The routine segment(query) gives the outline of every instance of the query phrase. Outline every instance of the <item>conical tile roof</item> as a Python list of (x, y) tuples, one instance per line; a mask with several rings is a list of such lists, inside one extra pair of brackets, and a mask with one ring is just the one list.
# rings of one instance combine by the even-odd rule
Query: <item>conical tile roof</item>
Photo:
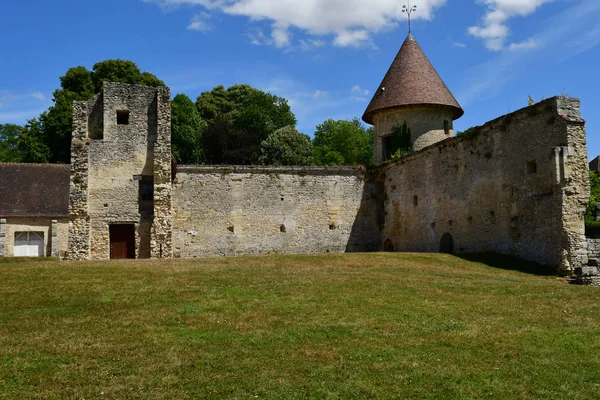
[(365, 123), (373, 124), (373, 114), (383, 110), (406, 106), (421, 105), (433, 105), (451, 109), (455, 119), (461, 118), (464, 112), (427, 57), (415, 39), (409, 34), (372, 99), (363, 116)]

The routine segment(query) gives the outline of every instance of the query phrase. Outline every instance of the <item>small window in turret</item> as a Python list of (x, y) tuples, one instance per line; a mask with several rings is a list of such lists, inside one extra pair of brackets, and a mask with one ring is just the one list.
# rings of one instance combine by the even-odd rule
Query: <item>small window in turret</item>
[(392, 156), (392, 137), (393, 136), (389, 135), (382, 138), (382, 153), (383, 161), (391, 160)]
[(449, 136), (451, 132), (451, 126), (450, 121), (446, 120), (444, 120), (444, 131), (446, 136)]
[(117, 110), (117, 125), (129, 125), (129, 121), (130, 111), (126, 110)]
[(537, 173), (537, 163), (535, 160), (527, 163), (527, 170), (528, 174), (533, 174)]

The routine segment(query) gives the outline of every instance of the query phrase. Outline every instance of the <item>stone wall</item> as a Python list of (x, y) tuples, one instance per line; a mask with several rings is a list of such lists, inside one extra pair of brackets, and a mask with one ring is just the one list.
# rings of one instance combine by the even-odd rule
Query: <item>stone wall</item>
[[(383, 231), (384, 247), (398, 251), (415, 251), (436, 252), (442, 250), (442, 237), (451, 238), (453, 253), (460, 254), (474, 252), (495, 252), (509, 254), (555, 267), (567, 261), (574, 267), (587, 262), (583, 220), (589, 189), (587, 178), (587, 154), (584, 122), (579, 116), (579, 100), (558, 96), (490, 122), (480, 128), (477, 135), (471, 139), (453, 138), (436, 144), (385, 167), (385, 203), (386, 219)], [(563, 260), (565, 250), (568, 254), (568, 260)]]
[[(396, 109), (384, 112), (377, 113), (374, 117), (375, 140), (374, 145), (374, 160), (376, 164), (384, 161), (384, 151), (382, 143), (382, 138), (391, 134), (393, 128), (406, 122), (411, 131), (411, 139), (415, 151), (420, 150), (437, 142), (442, 141), (454, 135), (453, 126), (453, 111), (440, 108), (407, 107), (400, 109)], [(445, 120), (449, 131), (445, 132)]]
[(88, 138), (88, 121), (91, 111), (103, 96), (97, 96), (86, 102), (73, 102), (73, 128), (71, 148), (71, 166), (69, 196), (69, 229), (67, 259), (72, 260), (89, 260), (91, 252), (90, 233), (91, 229), (89, 213), (89, 200), (88, 196), (89, 182), (88, 172), (89, 168), (89, 146), (92, 140)]
[[(105, 82), (103, 94), (86, 103), (74, 102), (74, 121), (70, 210), (70, 232), (69, 259), (110, 259), (109, 226), (114, 225), (133, 225), (135, 230), (136, 258), (156, 256), (157, 241), (165, 239), (165, 256), (170, 254), (169, 226), (170, 216), (170, 92), (168, 88), (156, 88)], [(148, 211), (140, 207), (140, 182), (144, 176), (154, 178), (156, 202)], [(159, 222), (158, 227), (152, 228), (153, 212)]]
[(0, 232), (4, 232), (4, 250), (0, 245), (0, 256), (5, 256), (10, 257), (14, 256), (14, 251), (15, 233), (20, 232), (42, 232), (44, 239), (44, 256), (49, 257), (51, 256), (56, 257), (61, 253), (66, 252), (68, 243), (68, 232), (69, 222), (67, 218), (62, 218), (54, 219), (47, 217), (8, 217), (0, 220)]
[(7, 256), (6, 249), (6, 219), (4, 218), (0, 218), (0, 257), (3, 257)]
[(296, 167), (282, 168), (190, 166), (179, 166), (173, 189), (173, 202), (175, 219), (173, 233), (175, 257), (201, 257), (227, 255), (285, 253), (318, 253), (356, 251), (377, 251), (381, 250), (380, 231), (381, 217), (378, 213), (378, 191), (376, 182), (367, 178), (365, 169), (359, 168), (344, 168)]

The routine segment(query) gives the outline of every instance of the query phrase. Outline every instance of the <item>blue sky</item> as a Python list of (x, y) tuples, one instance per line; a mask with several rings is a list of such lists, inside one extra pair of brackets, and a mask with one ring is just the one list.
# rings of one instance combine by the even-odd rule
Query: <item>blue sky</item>
[[(360, 117), (407, 34), (406, 17), (401, 11), (404, 0), (102, 0), (98, 1), (64, 0), (8, 0), (0, 2), (0, 46), (2, 57), (0, 64), (0, 123), (23, 123), (46, 109), (51, 103), (53, 90), (59, 86), (59, 77), (70, 67), (82, 65), (90, 69), (95, 62), (112, 58), (134, 60), (142, 70), (154, 73), (171, 87), (173, 94), (184, 93), (193, 98), (217, 85), (246, 83), (289, 99), (300, 130), (312, 136), (315, 126), (328, 118), (345, 119)], [(413, 14), (413, 34), (466, 112), (454, 127), (461, 131), (525, 106), (529, 95), (536, 100), (562, 94), (581, 98), (583, 116), (587, 121), (590, 158), (600, 154), (600, 84), (598, 69), (600, 62), (600, 0), (417, 0), (417, 12)]]

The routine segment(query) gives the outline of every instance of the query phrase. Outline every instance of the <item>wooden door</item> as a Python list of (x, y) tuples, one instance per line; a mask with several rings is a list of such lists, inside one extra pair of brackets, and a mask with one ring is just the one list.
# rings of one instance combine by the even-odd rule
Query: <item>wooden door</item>
[(109, 227), (110, 243), (110, 259), (131, 259), (135, 258), (135, 230), (134, 225), (112, 225)]

